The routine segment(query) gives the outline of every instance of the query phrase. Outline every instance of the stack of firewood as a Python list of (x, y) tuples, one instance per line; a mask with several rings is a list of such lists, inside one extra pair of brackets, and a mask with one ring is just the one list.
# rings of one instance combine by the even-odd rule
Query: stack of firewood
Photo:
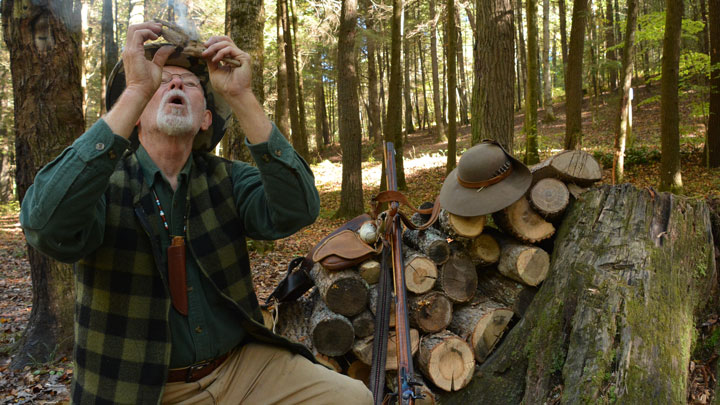
[[(553, 236), (572, 197), (577, 197), (582, 190), (601, 178), (601, 167), (590, 155), (581, 151), (564, 151), (531, 168), (533, 183), (525, 197), (491, 216), (460, 217), (443, 210), (434, 226), (424, 231), (406, 230), (402, 236), (411, 341), (416, 367), (429, 386), (447, 391), (460, 390), (470, 382), (477, 364), (485, 361), (513, 321), (522, 317), (540, 283), (548, 276)], [(378, 260), (369, 260), (356, 267), (340, 271), (328, 271), (317, 262), (310, 273), (316, 287), (311, 294), (294, 302), (280, 305), (274, 328), (276, 332), (308, 347), (325, 365), (367, 382), (371, 364), (375, 313), (377, 304), (380, 264)], [(394, 306), (391, 311), (387, 361), (388, 381), (393, 384), (392, 370), (396, 369), (395, 336), (392, 330), (395, 321)], [(428, 403), (434, 403), (432, 391), (423, 386)], [(416, 213), (412, 220), (421, 223), (428, 219)]]

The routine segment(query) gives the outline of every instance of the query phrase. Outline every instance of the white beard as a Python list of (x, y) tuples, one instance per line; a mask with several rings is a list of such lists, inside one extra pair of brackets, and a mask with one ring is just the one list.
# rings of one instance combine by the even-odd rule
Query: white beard
[[(175, 136), (192, 135), (195, 129), (194, 126), (192, 110), (188, 97), (181, 90), (175, 89), (166, 93), (161, 100), (156, 119), (158, 129), (169, 136)], [(171, 97), (176, 96), (182, 98), (185, 109), (181, 109), (171, 108), (169, 113), (166, 113), (166, 106)]]

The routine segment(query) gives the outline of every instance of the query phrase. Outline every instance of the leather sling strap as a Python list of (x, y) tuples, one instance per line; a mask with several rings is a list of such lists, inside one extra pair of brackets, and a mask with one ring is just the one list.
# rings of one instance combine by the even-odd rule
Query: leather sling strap
[(371, 202), (373, 209), (373, 216), (376, 218), (381, 214), (381, 203), (392, 202), (396, 202), (401, 205), (405, 205), (415, 212), (426, 215), (430, 213), (430, 219), (425, 223), (421, 225), (417, 225), (410, 220), (404, 213), (397, 211), (403, 223), (407, 228), (415, 230), (423, 230), (428, 228), (434, 224), (438, 217), (441, 207), (439, 201), (439, 195), (436, 199), (432, 208), (422, 209), (417, 209), (408, 201), (406, 196), (401, 192), (389, 190), (381, 192), (374, 197)]
[(387, 241), (383, 240), (384, 245), (381, 255), (381, 271), (378, 283), (378, 301), (376, 314), (373, 349), (370, 375), (369, 380), (369, 387), (372, 393), (375, 401), (375, 405), (381, 405), (383, 402), (385, 382), (385, 366), (387, 358), (387, 349), (389, 330), (389, 324), (391, 301), (392, 279), (392, 251)]

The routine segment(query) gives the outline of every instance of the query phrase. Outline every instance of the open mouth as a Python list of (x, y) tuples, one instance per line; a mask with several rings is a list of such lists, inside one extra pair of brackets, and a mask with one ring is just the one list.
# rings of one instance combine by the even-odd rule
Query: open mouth
[(168, 100), (168, 104), (176, 105), (180, 106), (184, 106), (185, 105), (185, 101), (183, 97), (179, 96), (173, 96)]

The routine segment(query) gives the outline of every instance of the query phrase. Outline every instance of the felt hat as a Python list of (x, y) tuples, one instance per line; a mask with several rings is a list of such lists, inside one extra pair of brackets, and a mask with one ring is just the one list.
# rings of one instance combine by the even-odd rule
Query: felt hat
[[(209, 73), (206, 63), (204, 59), (189, 55), (181, 51), (176, 50), (167, 60), (166, 65), (178, 66), (187, 69), (196, 75), (200, 81), (204, 92), (207, 108), (212, 114), (212, 124), (207, 130), (199, 132), (194, 139), (193, 150), (210, 151), (218, 144), (224, 135), (229, 124), (229, 119), (232, 114), (231, 106), (215, 91), (210, 82)], [(124, 67), (121, 59), (113, 69), (108, 79), (106, 91), (106, 107), (109, 111), (126, 87)], [(151, 61), (155, 53), (160, 47), (170, 44), (160, 43), (145, 44), (145, 56)], [(137, 127), (130, 138), (133, 148), (137, 147)]]
[(451, 213), (460, 216), (478, 216), (498, 211), (512, 204), (524, 195), (530, 186), (532, 180), (532, 176), (528, 168), (522, 163), (507, 153), (499, 143), (489, 140), (485, 140), (466, 151), (461, 157), (456, 168), (446, 178), (441, 189), (439, 198), (441, 206)]

